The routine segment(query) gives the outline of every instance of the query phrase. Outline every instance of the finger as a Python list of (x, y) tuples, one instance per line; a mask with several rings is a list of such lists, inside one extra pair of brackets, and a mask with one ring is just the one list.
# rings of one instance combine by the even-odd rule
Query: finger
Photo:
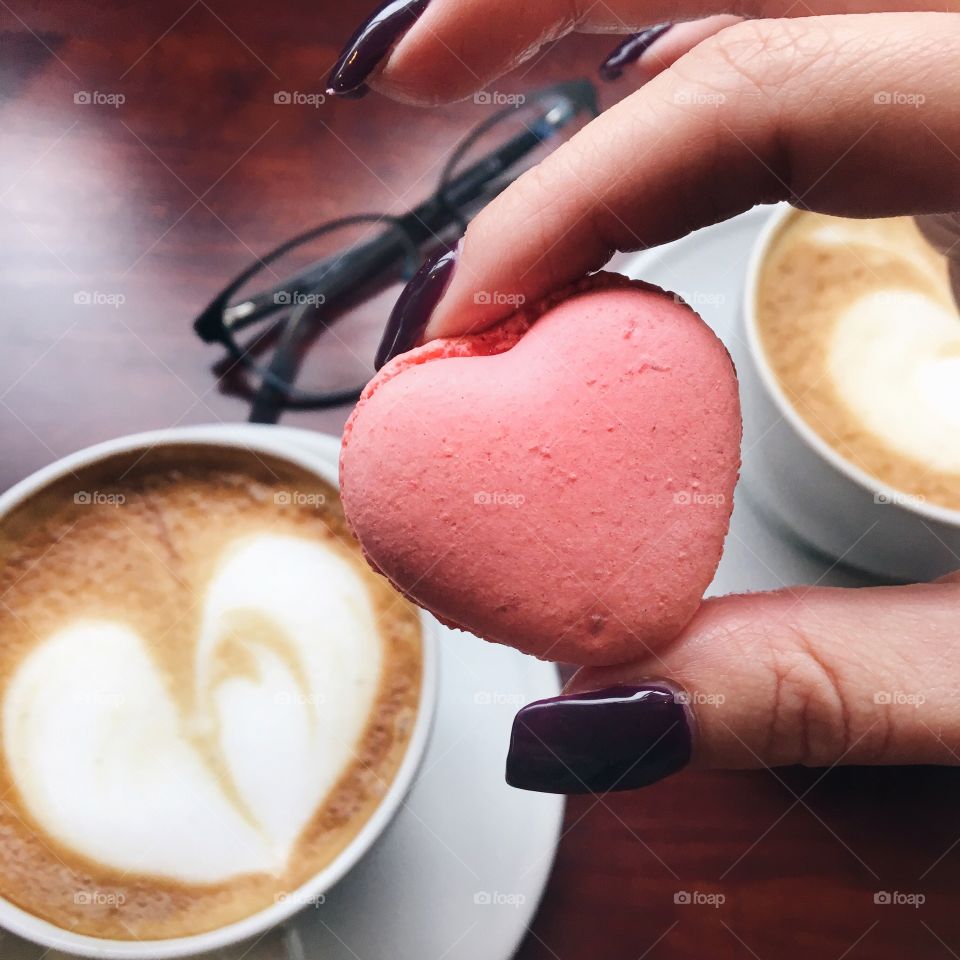
[(661, 24), (632, 35), (615, 48), (599, 68), (602, 79), (609, 81), (617, 79), (629, 69), (629, 76), (638, 87), (668, 67), (699, 43), (723, 29), (741, 21), (740, 17), (729, 15), (718, 15), (687, 23)]
[(960, 583), (955, 579), (906, 587), (858, 589), (798, 588), (771, 593), (725, 597), (707, 601), (668, 651), (616, 667), (580, 669), (561, 697), (527, 706), (516, 717), (508, 764), (508, 779), (516, 786), (540, 791), (574, 793), (644, 786), (689, 764), (709, 768), (750, 768), (786, 765), (960, 763), (960, 626), (956, 614), (960, 598)]
[(775, 17), (852, 12), (921, 10), (931, 8), (926, 0), (810, 0), (802, 5), (786, 0), (636, 0), (614, 0), (590, 5), (575, 0), (460, 0), (408, 0), (422, 10), (418, 19), (401, 21), (405, 31), (369, 79), (375, 90), (405, 102), (432, 104), (466, 98), (538, 53), (545, 45), (571, 32), (629, 34), (663, 21), (688, 21), (723, 13), (752, 17)]
[[(427, 338), (479, 330), (502, 318), (520, 298), (530, 301), (604, 264), (613, 251), (655, 246), (766, 201), (787, 199), (821, 212), (852, 216), (876, 216), (960, 209), (960, 108), (952, 88), (953, 64), (960, 51), (960, 17), (940, 14), (880, 14), (873, 16), (742, 22), (705, 40), (638, 91), (607, 111), (492, 201), (469, 226), (456, 267), (426, 329)], [(478, 290), (498, 296), (476, 297)]]

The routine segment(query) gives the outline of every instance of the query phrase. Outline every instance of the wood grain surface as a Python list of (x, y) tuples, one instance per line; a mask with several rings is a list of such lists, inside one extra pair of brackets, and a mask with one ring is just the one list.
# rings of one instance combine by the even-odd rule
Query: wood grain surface
[[(213, 294), (255, 255), (324, 218), (377, 208), (398, 213), (426, 195), (439, 157), (490, 109), (472, 102), (426, 110), (409, 109), (378, 98), (300, 107), (273, 103), (276, 90), (319, 91), (344, 39), (367, 10), (366, 4), (296, 0), (271, 5), (249, 0), (56, 0), (0, 0), (0, 485), (5, 487), (70, 450), (122, 434), (169, 425), (246, 419), (248, 406), (212, 369), (221, 353), (197, 341), (189, 322)], [(639, 793), (571, 801), (552, 880), (520, 956), (527, 960), (675, 958), (944, 958), (960, 956), (960, 773), (945, 768), (689, 773)], [(500, 84), (506, 92), (594, 73), (612, 40), (570, 37)], [(286, 414), (285, 424), (339, 432), (348, 409)], [(875, 903), (879, 891), (924, 895), (921, 906)], [(82, 92), (124, 95), (122, 105), (74, 102)], [(607, 105), (629, 91), (626, 80), (602, 92)]]

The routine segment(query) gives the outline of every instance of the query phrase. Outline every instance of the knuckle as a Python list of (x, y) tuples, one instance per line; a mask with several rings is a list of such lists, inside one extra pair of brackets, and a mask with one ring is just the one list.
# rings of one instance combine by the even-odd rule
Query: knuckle
[(713, 54), (735, 71), (758, 86), (764, 86), (778, 79), (783, 70), (792, 68), (797, 52), (797, 36), (793, 25), (787, 21), (773, 20), (761, 21), (747, 20), (718, 32), (713, 39)]
[(726, 84), (755, 93), (776, 94), (799, 77), (804, 76), (820, 64), (823, 57), (829, 56), (833, 43), (831, 30), (814, 17), (800, 21), (788, 19), (764, 20), (746, 20), (725, 28), (701, 43), (693, 52), (696, 64), (683, 64), (684, 58), (676, 63), (685, 71), (692, 67), (702, 74), (704, 67), (701, 58), (709, 61), (713, 70), (722, 67), (718, 74), (724, 78)]
[(857, 684), (845, 677), (845, 668), (798, 626), (789, 626), (790, 643), (771, 648), (767, 664), (772, 692), (770, 723), (763, 755), (771, 765), (799, 764), (813, 767), (830, 765), (843, 758), (849, 760), (854, 748), (856, 762), (869, 762), (882, 756), (888, 741), (889, 723), (886, 717), (879, 716), (856, 695)]

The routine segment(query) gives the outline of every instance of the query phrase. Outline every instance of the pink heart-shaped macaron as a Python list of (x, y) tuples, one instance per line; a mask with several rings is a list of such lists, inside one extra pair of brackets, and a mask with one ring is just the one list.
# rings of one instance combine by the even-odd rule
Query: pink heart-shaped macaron
[(736, 374), (723, 344), (688, 306), (660, 290), (610, 274), (598, 274), (481, 335), (432, 342), (395, 359), (369, 384), (346, 428), (341, 463), (342, 495), (348, 518), (370, 562), (405, 594), (447, 622), (545, 659), (597, 665), (624, 662), (668, 642), (690, 620), (717, 567), (728, 525), (739, 466), (740, 416)]

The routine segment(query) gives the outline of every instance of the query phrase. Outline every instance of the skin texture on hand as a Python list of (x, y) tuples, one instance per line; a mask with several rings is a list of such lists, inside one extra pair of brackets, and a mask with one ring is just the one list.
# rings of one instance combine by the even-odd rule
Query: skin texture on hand
[[(960, 98), (956, 97), (955, 66), (960, 60), (960, 2), (941, 0), (935, 13), (927, 0), (817, 0), (799, 7), (788, 0), (751, 0), (726, 5), (706, 0), (614, 0), (591, 6), (567, 0), (433, 0), (368, 82), (373, 89), (406, 102), (429, 103), (458, 99), (486, 86), (552, 40), (570, 31), (631, 33), (665, 20), (686, 21), (665, 32), (631, 68), (642, 87), (599, 117), (490, 203), (469, 226), (454, 269), (424, 332), (425, 339), (480, 331), (501, 319), (518, 296), (531, 301), (603, 265), (612, 253), (658, 245), (762, 203), (784, 199), (817, 212), (856, 217), (915, 215), (929, 240), (960, 264), (960, 186)], [(517, 714), (507, 769), (510, 782), (527, 789), (580, 792), (646, 785), (685, 766), (726, 767), (848, 763), (960, 763), (960, 578), (956, 575), (934, 584), (847, 590), (796, 587), (777, 592), (711, 599), (666, 649), (640, 652), (631, 665), (580, 670), (561, 697), (529, 705)], [(478, 289), (503, 295), (477, 304)]]

